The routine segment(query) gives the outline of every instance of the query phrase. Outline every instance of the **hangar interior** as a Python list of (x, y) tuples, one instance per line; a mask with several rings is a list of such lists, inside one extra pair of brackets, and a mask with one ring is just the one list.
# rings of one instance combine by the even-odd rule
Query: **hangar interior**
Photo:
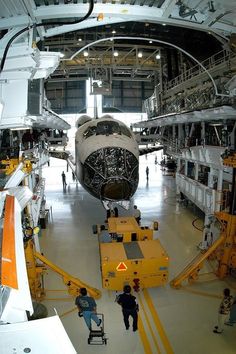
[[(231, 288), (232, 295), (236, 295), (235, 164), (236, 29), (234, 0), (170, 0), (85, 1), (77, 0), (1, 0), (0, 7), (0, 142), (1, 165), (0, 174), (1, 246), (0, 353), (24, 352), (45, 353), (89, 353), (95, 350), (100, 353), (172, 353), (180, 354), (215, 353), (235, 353), (235, 327), (225, 326), (221, 336), (213, 332), (223, 288)], [(106, 113), (116, 118), (129, 117), (131, 132), (123, 130), (119, 135), (134, 136), (139, 146), (139, 183), (130, 201), (118, 203), (119, 216), (127, 218), (133, 215), (133, 205), (137, 204), (141, 211), (141, 227), (153, 233), (153, 240), (160, 242), (168, 259), (168, 282), (162, 274), (163, 286), (157, 286), (148, 266), (149, 278), (142, 277), (137, 269), (133, 274), (132, 287), (139, 304), (139, 330), (135, 333), (125, 330), (120, 309), (114, 301), (121, 288), (112, 282), (118, 273), (110, 270), (104, 279), (102, 257), (104, 250), (93, 231), (93, 225), (106, 224), (106, 205), (85, 191), (77, 175), (77, 163), (73, 161), (75, 147), (69, 132), (78, 118), (90, 116), (95, 120)], [(99, 311), (104, 314), (104, 325), (107, 340), (94, 347), (87, 342), (88, 332), (74, 305), (78, 290), (85, 285), (96, 299)], [(95, 189), (103, 178), (102, 165), (119, 174), (118, 182), (125, 174), (116, 167), (116, 161), (124, 160), (128, 170), (137, 169), (137, 162), (120, 148), (118, 156), (113, 148), (104, 155), (99, 152), (91, 164), (100, 171), (92, 176)], [(142, 262), (134, 257), (129, 268), (141, 263), (142, 274), (152, 253), (150, 249)], [(66, 171), (67, 184), (62, 189), (61, 172)], [(127, 190), (130, 182), (117, 184)], [(111, 196), (111, 184), (105, 189)], [(129, 248), (124, 242), (116, 246)], [(148, 242), (137, 238), (133, 242)], [(129, 283), (128, 276), (121, 281)], [(145, 172), (149, 166), (149, 177)]]

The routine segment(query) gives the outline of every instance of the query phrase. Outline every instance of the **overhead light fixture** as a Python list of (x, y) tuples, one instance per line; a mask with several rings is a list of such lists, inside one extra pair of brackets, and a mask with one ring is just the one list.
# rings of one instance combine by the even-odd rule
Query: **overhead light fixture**
[(221, 122), (217, 123), (209, 123), (209, 126), (217, 127), (218, 126), (223, 126), (223, 123), (219, 123)]
[(88, 51), (85, 50), (83, 53), (84, 57), (88, 57), (89, 54)]
[(118, 57), (119, 54), (117, 50), (115, 51), (114, 51), (113, 55), (115, 56), (113, 57)]
[(162, 23), (163, 26), (166, 26), (166, 23)]
[(81, 42), (82, 40), (82, 38), (79, 38), (78, 41)]
[(137, 56), (139, 57), (137, 58), (142, 58), (143, 55), (142, 52), (138, 52)]
[(112, 34), (116, 34), (116, 31), (114, 30), (112, 30)]
[(32, 126), (20, 126), (18, 127), (10, 128), (11, 131), (28, 130), (32, 129)]
[(156, 55), (156, 59), (159, 60), (161, 57), (160, 53), (157, 53)]
[(148, 42), (151, 44), (154, 42), (151, 40)]

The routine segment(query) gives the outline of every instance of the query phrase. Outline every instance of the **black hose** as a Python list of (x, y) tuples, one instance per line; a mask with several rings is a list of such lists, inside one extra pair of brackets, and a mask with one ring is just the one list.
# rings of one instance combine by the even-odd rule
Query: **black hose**
[(32, 27), (27, 27), (21, 30), (14, 35), (8, 42), (4, 51), (3, 56), (1, 62), (0, 69), (0, 73), (2, 72), (5, 62), (8, 51), (11, 44), (14, 40), (16, 38), (20, 35), (25, 32), (31, 28), (33, 27), (31, 26)]
[(69, 22), (49, 22), (37, 24), (33, 24), (21, 30), (14, 35), (8, 42), (4, 51), (3, 56), (1, 62), (0, 69), (0, 73), (2, 72), (4, 67), (8, 51), (11, 44), (15, 39), (16, 38), (23, 33), (31, 29), (32, 28), (36, 28), (41, 26), (54, 25), (68, 25), (77, 24), (85, 20), (89, 17), (93, 10), (94, 6), (94, 0), (89, 0), (89, 9), (86, 15), (82, 18), (77, 21)]
[(204, 228), (200, 228), (195, 225), (195, 222), (200, 219), (202, 218), (197, 217), (199, 218), (194, 219), (192, 222), (192, 226), (199, 231), (201, 231), (202, 232)]

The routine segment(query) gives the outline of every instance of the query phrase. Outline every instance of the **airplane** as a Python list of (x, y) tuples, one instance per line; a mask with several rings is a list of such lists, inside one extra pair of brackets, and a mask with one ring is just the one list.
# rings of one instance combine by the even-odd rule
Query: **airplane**
[(129, 202), (137, 189), (139, 181), (139, 156), (150, 152), (157, 151), (164, 147), (158, 146), (140, 148), (136, 137), (132, 130), (126, 126), (123, 122), (114, 118), (111, 115), (107, 114), (99, 118), (92, 118), (87, 115), (83, 115), (76, 121), (75, 150), (75, 158), (73, 158), (70, 152), (63, 152), (52, 149), (50, 154), (55, 157), (59, 157), (67, 160), (78, 181), (86, 191), (96, 198), (101, 200), (107, 210), (113, 203), (117, 203), (126, 208), (129, 206)]
[(103, 117), (95, 119), (85, 116), (81, 116), (77, 122), (77, 130), (75, 140), (75, 160), (76, 166), (75, 173), (82, 186), (93, 196), (103, 201), (108, 201), (115, 202), (123, 200), (129, 200), (134, 194), (138, 186), (139, 178), (139, 151), (138, 144), (132, 131), (122, 122), (109, 115), (104, 115)]

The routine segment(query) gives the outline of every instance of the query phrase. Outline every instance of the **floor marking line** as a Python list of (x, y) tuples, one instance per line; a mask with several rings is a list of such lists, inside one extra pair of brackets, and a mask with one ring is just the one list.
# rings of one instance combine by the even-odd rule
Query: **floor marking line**
[(138, 322), (139, 334), (141, 338), (142, 343), (144, 348), (145, 354), (153, 354), (147, 335), (144, 328), (143, 322), (140, 315), (139, 317), (138, 315)]
[(72, 308), (72, 309), (65, 312), (59, 315), (60, 319), (61, 318), (77, 310), (78, 312), (78, 309), (76, 308)]
[(160, 348), (156, 339), (156, 337), (154, 333), (149, 319), (147, 313), (145, 309), (140, 295), (138, 295), (138, 299), (141, 306), (142, 310), (144, 314), (145, 319), (147, 323), (148, 327), (152, 337), (158, 353), (161, 354), (161, 352)]
[(153, 318), (155, 324), (162, 341), (163, 344), (166, 350), (167, 354), (174, 354), (173, 350), (171, 347), (170, 343), (162, 325), (158, 315), (151, 298), (147, 290), (145, 288), (143, 291), (144, 297), (147, 303)]

